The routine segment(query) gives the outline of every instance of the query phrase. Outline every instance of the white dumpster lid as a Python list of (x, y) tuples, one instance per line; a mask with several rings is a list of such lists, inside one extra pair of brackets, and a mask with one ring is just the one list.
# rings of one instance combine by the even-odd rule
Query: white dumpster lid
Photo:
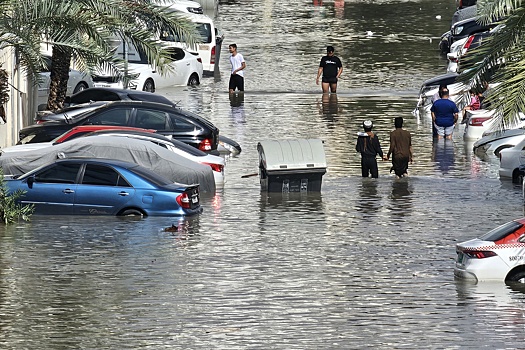
[(326, 159), (322, 140), (318, 139), (291, 139), (289, 140), (264, 140), (259, 142), (257, 148), (263, 165), (268, 170), (307, 169), (326, 169)]

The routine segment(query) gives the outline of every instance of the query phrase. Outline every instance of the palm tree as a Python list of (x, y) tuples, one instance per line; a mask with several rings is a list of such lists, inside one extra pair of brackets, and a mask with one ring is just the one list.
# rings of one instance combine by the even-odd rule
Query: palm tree
[(507, 0), (482, 0), (477, 2), (478, 14), (478, 20), (483, 23), (500, 23), (493, 35), (489, 37), (487, 41), (467, 55), (466, 63), (474, 67), (462, 73), (462, 80), (467, 81), (473, 86), (483, 86), (485, 82), (489, 82), (496, 86), (491, 89), (487, 98), (491, 105), (491, 109), (495, 109), (497, 118), (496, 124), (502, 128), (506, 125), (516, 125), (519, 120), (518, 112), (525, 112), (525, 53), (524, 49), (525, 35), (525, 4), (520, 2)]
[(4, 46), (13, 46), (18, 52), (21, 64), (29, 77), (37, 81), (39, 72), (44, 63), (41, 53), (41, 44), (52, 46), (51, 82), (48, 108), (54, 110), (60, 108), (65, 100), (70, 61), (74, 59), (78, 69), (88, 72), (92, 71), (97, 67), (103, 66), (122, 76), (123, 61), (113, 55), (112, 39), (117, 38), (128, 41), (144, 52), (151, 63), (164, 73), (169, 69), (167, 64), (169, 60), (156, 39), (163, 30), (188, 38), (188, 43), (194, 43), (197, 37), (194, 26), (167, 8), (144, 0), (18, 0), (0, 0), (0, 37)]

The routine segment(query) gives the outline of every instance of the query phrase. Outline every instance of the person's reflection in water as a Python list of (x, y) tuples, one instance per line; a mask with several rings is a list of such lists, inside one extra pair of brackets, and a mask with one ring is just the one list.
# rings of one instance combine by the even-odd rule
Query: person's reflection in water
[(391, 212), (393, 217), (401, 219), (408, 215), (412, 212), (412, 191), (410, 187), (410, 183), (411, 179), (407, 178), (402, 178), (400, 179), (396, 179), (392, 181), (392, 189), (390, 197), (391, 202), (390, 207)]
[(335, 16), (337, 18), (342, 19), (344, 14), (344, 12), (345, 0), (334, 0)]
[(318, 105), (320, 114), (328, 120), (333, 121), (335, 117), (339, 114), (339, 110), (338, 99), (337, 94), (323, 94), (321, 100), (320, 104), (318, 99)]
[(235, 124), (246, 124), (244, 105), (244, 93), (230, 93), (229, 96), (231, 109), (230, 114), (232, 119)]
[(434, 140), (433, 144), (432, 161), (434, 161), (437, 167), (441, 172), (444, 175), (448, 174), (454, 168), (455, 160), (455, 154), (454, 143), (450, 140), (444, 139), (446, 140), (440, 139), (442, 140)]
[(367, 178), (363, 178), (361, 184), (359, 188), (359, 196), (356, 202), (355, 207), (356, 211), (362, 212), (366, 216), (370, 216), (375, 215), (381, 209), (382, 205), (382, 196), (378, 194), (378, 183), (377, 179)]

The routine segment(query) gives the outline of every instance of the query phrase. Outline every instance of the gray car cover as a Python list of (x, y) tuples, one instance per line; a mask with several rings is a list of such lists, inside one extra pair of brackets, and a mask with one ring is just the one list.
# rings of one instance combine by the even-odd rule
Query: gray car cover
[(76, 158), (81, 157), (115, 159), (139, 164), (174, 182), (190, 185), (199, 183), (200, 192), (215, 193), (215, 182), (213, 172), (210, 166), (201, 164), (188, 159), (160, 146), (148, 141), (140, 140), (117, 136), (89, 136), (75, 139), (59, 144), (28, 152), (14, 152), (0, 156), (0, 163), (5, 175), (18, 175), (26, 173), (38, 167), (52, 162), (59, 158)]

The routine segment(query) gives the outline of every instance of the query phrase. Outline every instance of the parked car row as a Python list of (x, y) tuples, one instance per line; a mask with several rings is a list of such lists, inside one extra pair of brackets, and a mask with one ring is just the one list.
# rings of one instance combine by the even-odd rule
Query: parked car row
[[(10, 181), (19, 180), (17, 187), (27, 192), (21, 201), (36, 205), (41, 199), (33, 199), (32, 194), (41, 194), (33, 188), (44, 190), (48, 181), (37, 181), (24, 175), (38, 168), (46, 167), (58, 159), (96, 158), (100, 162), (115, 159), (137, 164), (151, 170), (168, 181), (186, 185), (178, 185), (179, 190), (184, 187), (198, 197), (195, 201), (200, 201), (200, 193), (213, 193), (224, 184), (225, 159), (218, 152), (220, 141), (233, 152), (240, 153), (240, 146), (233, 140), (219, 137), (219, 129), (206, 119), (183, 109), (163, 97), (153, 93), (112, 88), (89, 88), (71, 96), (68, 100), (69, 106), (58, 112), (39, 112), (35, 124), (20, 130), (18, 143), (14, 146), (0, 150), (0, 165)], [(186, 208), (178, 204), (178, 211), (155, 211), (153, 207), (137, 207), (135, 212), (128, 211), (131, 202), (122, 201), (122, 205), (102, 210), (95, 205), (82, 204), (86, 210), (78, 208), (64, 213), (99, 215), (103, 214), (122, 215), (162, 215), (176, 212), (189, 215), (199, 212), (194, 205)], [(83, 173), (79, 172), (73, 180), (70, 174), (67, 190), (61, 187), (65, 194), (97, 187), (81, 186), (86, 184), (82, 179)], [(99, 197), (100, 202), (111, 207), (110, 197)], [(65, 196), (61, 199), (68, 202), (76, 196)], [(120, 172), (114, 164), (105, 164), (115, 171)], [(122, 196), (133, 198), (128, 191), (122, 191)], [(129, 187), (134, 187), (133, 183), (128, 183)], [(39, 209), (36, 213), (46, 212)], [(55, 174), (60, 177), (66, 174)]]
[[(456, 256), (454, 270), (455, 278), (474, 282), (487, 281), (505, 282), (510, 285), (517, 283), (521, 284), (525, 283), (525, 217), (502, 225), (474, 239), (456, 244)], [(426, 80), (422, 85), (414, 115), (428, 114), (440, 85), (446, 85), (451, 93), (450, 99), (456, 102), (460, 110), (468, 103), (467, 94), (471, 87), (461, 83), (461, 72), (469, 67), (465, 65), (468, 52), (483, 43), (487, 37), (493, 35), (494, 31), (491, 26), (484, 28), (472, 18), (476, 15), (476, 11), (463, 6), (475, 7), (476, 1), (460, 1), (452, 22), (451, 31), (444, 34), (440, 46), (442, 53), (447, 54), (448, 64), (448, 73)], [(501, 178), (511, 178), (515, 180), (525, 177), (525, 116), (519, 115), (519, 119), (523, 122), (522, 127), (518, 129), (492, 132), (488, 133), (495, 121), (496, 111), (481, 109), (468, 112), (464, 135), (465, 139), (479, 139), (474, 145), (475, 152), (491, 151), (499, 155), (501, 163), (499, 174)], [(522, 193), (525, 201), (525, 182), (522, 182)]]

